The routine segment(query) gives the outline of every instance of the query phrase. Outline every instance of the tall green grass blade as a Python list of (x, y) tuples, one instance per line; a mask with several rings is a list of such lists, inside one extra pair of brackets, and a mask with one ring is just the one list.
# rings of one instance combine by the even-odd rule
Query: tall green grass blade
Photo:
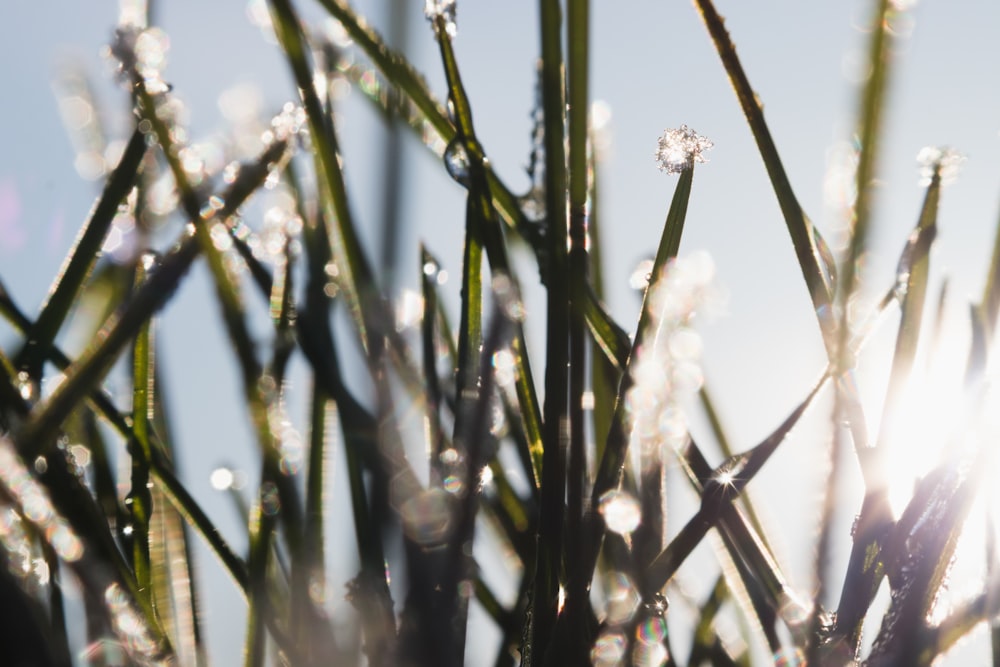
[(993, 334), (996, 330), (997, 320), (1000, 309), (1000, 221), (998, 221), (991, 258), (981, 300), (981, 304), (984, 312), (984, 318), (988, 328), (987, 333), (988, 339), (992, 340)]
[(695, 0), (697, 6), (735, 91), (741, 107), (757, 144), (776, 195), (806, 284), (828, 348), (832, 354), (834, 350), (834, 321), (832, 317), (833, 284), (830, 278), (834, 267), (824, 265), (818, 233), (802, 209), (795, 195), (763, 115), (762, 106), (750, 84), (721, 17), (710, 0)]
[[(593, 340), (591, 354), (591, 381), (593, 396), (593, 425), (595, 437), (595, 460), (601, 460), (614, 412), (614, 401), (619, 383), (621, 370), (626, 362), (631, 342), (627, 334), (617, 326), (603, 310), (601, 302), (604, 297), (604, 290), (600, 195), (600, 157), (595, 140), (592, 135), (590, 165), (591, 179), (590, 192), (590, 208), (588, 212), (588, 233), (590, 240), (590, 262), (591, 280), (585, 304), (586, 320)], [(608, 333), (617, 327), (617, 339), (620, 348), (624, 353), (620, 356), (621, 364), (617, 366), (607, 358), (606, 338), (613, 338)], [(603, 318), (593, 311), (595, 306)], [(591, 135), (596, 134), (592, 128)]]
[[(875, 178), (883, 129), (882, 119), (886, 104), (886, 92), (890, 72), (891, 56), (890, 48), (892, 42), (889, 13), (897, 11), (889, 0), (873, 0), (874, 14), (870, 30), (867, 62), (870, 69), (861, 97), (856, 134), (859, 147), (855, 177), (856, 197), (853, 203), (849, 247), (841, 271), (840, 295), (845, 304), (856, 286), (858, 263), (864, 253), (868, 239)], [(841, 323), (846, 330), (846, 308)], [(847, 331), (841, 330), (842, 342), (846, 340)]]
[[(591, 505), (596, 506), (602, 496), (620, 483), (626, 459), (629, 436), (625, 412), (624, 398), (632, 383), (629, 367), (634, 357), (634, 351), (640, 348), (649, 328), (652, 315), (648, 308), (649, 296), (661, 277), (668, 260), (676, 256), (685, 218), (693, 180), (693, 168), (681, 172), (673, 196), (650, 276), (650, 281), (644, 294), (634, 342), (629, 346), (615, 404), (615, 410), (603, 454), (598, 464), (591, 496)], [(593, 568), (596, 564), (604, 529), (603, 521), (595, 517), (588, 548), (584, 553), (588, 567)], [(602, 349), (609, 349), (609, 360), (622, 364), (623, 341), (611, 327), (605, 327), (606, 336), (597, 337), (604, 342)], [(593, 325), (592, 330), (603, 331)], [(591, 300), (592, 307), (597, 301)]]
[(581, 552), (586, 542), (583, 526), (584, 516), (590, 510), (585, 493), (589, 481), (586, 442), (584, 396), (587, 389), (587, 356), (592, 343), (587, 336), (585, 313), (590, 290), (587, 218), (587, 205), (589, 173), (588, 148), (590, 11), (589, 0), (571, 0), (567, 4), (567, 105), (569, 224), (570, 248), (568, 262), (570, 283), (569, 294), (571, 305), (569, 316), (569, 445), (567, 490), (566, 553), (566, 599), (559, 624), (564, 628), (572, 628), (571, 632), (562, 631), (558, 636), (557, 651), (566, 661), (586, 662), (592, 642), (586, 620), (591, 611), (589, 591), (593, 570), (587, 570), (585, 562), (568, 556)]
[(566, 480), (566, 453), (569, 435), (566, 431), (568, 388), (568, 327), (570, 291), (567, 276), (567, 238), (565, 126), (564, 70), (562, 52), (562, 16), (558, 0), (540, 0), (541, 66), (541, 87), (545, 176), (545, 205), (547, 228), (547, 276), (545, 397), (543, 407), (543, 456), (538, 533), (538, 550), (532, 595), (531, 662), (550, 665), (557, 657), (551, 653), (558, 610), (558, 599), (563, 560)]
[(55, 339), (94, 265), (101, 254), (101, 247), (122, 202), (134, 186), (140, 173), (140, 166), (146, 151), (146, 136), (136, 128), (133, 133), (118, 164), (110, 176), (103, 192), (59, 274), (42, 310), (28, 335), (24, 348), (16, 360), (17, 366), (36, 379), (40, 377), (41, 367), (48, 353), (49, 348)]
[[(197, 256), (199, 249), (197, 241), (185, 234), (176, 247), (166, 256), (158, 269), (97, 338), (101, 343), (92, 347), (81, 359), (72, 364), (65, 354), (53, 348), (50, 354), (57, 367), (66, 372), (67, 379), (46, 406), (39, 406), (37, 419), (28, 420), (18, 437), (28, 451), (37, 455), (55, 435), (60, 424), (84, 397), (128, 440), (134, 437), (130, 421), (120, 415), (109, 397), (98, 390), (93, 389), (124, 347), (136, 334), (146, 320), (170, 298), (187, 269)], [(201, 534), (243, 591), (247, 585), (245, 565), (233, 552), (206, 515), (170, 470), (169, 464), (155, 450), (151, 471), (157, 483), (163, 487), (168, 499), (188, 522)], [(269, 166), (277, 156), (273, 145), (255, 162), (245, 166), (236, 180), (221, 196), (225, 204), (219, 215), (225, 218), (233, 214), (265, 180)], [(10, 299), (5, 290), (0, 290), (0, 309), (7, 320), (23, 333), (30, 330), (32, 323)]]
[(122, 310), (106, 324), (93, 343), (74, 364), (66, 369), (66, 379), (43, 403), (36, 407), (18, 435), (19, 448), (23, 457), (34, 458), (50, 447), (59, 429), (71, 412), (104, 377), (122, 351), (154, 312), (164, 304), (172, 294), (176, 286), (199, 252), (199, 246), (194, 237), (186, 236), (181, 243), (165, 257), (160, 267), (133, 296)]
[(211, 226), (218, 223), (213, 220), (216, 214), (213, 207), (205, 214), (200, 198), (192, 186), (183, 167), (169, 125), (158, 115), (156, 101), (148, 91), (144, 79), (136, 72), (132, 72), (140, 112), (150, 124), (162, 149), (180, 194), (180, 201), (187, 215), (193, 222), (195, 236), (207, 261), (216, 286), (216, 294), (222, 310), (224, 324), (229, 335), (240, 370), (244, 393), (259, 446), (263, 454), (264, 468), (272, 473), (269, 480), (277, 489), (280, 498), (281, 520), (288, 528), (284, 535), (292, 552), (296, 553), (301, 545), (303, 523), (301, 501), (292, 479), (280, 472), (281, 460), (279, 445), (269, 424), (269, 398), (264, 395), (262, 388), (265, 384), (261, 366), (256, 357), (255, 347), (246, 324), (238, 286), (226, 266), (222, 252), (216, 245), (212, 237)]
[(366, 353), (370, 355), (379, 354), (376, 338), (381, 338), (383, 327), (375, 320), (372, 311), (381, 301), (371, 267), (361, 247), (350, 208), (339, 155), (339, 144), (333, 122), (332, 113), (326, 113), (313, 84), (314, 72), (309, 60), (309, 50), (298, 18), (289, 0), (271, 0), (269, 4), (276, 35), (288, 61), (301, 96), (314, 149), (315, 166), (325, 218), (331, 223), (333, 258), (339, 269), (339, 282), (343, 290)]
[[(132, 564), (138, 589), (150, 605), (154, 603), (150, 554), (150, 522), (153, 510), (149, 476), (149, 463), (152, 458), (150, 443), (150, 424), (154, 402), (152, 393), (155, 377), (153, 373), (154, 357), (152, 334), (153, 319), (149, 318), (142, 326), (137, 334), (133, 348), (133, 384), (132, 421), (135, 440), (131, 449), (131, 489), (125, 501), (129, 515), (128, 522), (123, 528), (124, 542), (131, 547)], [(145, 281), (150, 270), (154, 270), (152, 256), (145, 256), (136, 267), (135, 283), (137, 287)]]
[[(247, 579), (245, 565), (225, 541), (212, 522), (171, 471), (169, 462), (155, 449), (150, 471), (157, 485), (162, 486), (168, 500), (188, 523), (199, 532), (242, 591), (246, 589)], [(97, 473), (95, 483), (99, 501), (107, 520), (119, 512), (108, 513), (110, 503), (117, 505), (114, 479), (108, 464), (100, 465), (102, 448), (97, 447), (102, 441), (91, 434), (87, 439), (91, 446), (93, 464)], [(132, 429), (131, 421), (119, 413), (111, 398), (100, 390), (93, 390), (86, 399), (98, 414), (111, 424), (120, 435), (128, 441), (136, 437)], [(23, 334), (30, 330), (31, 320), (8, 298), (0, 299), (4, 316)], [(57, 347), (52, 347), (49, 354), (58, 369), (65, 372), (72, 364), (69, 358)], [(23, 402), (19, 393), (15, 396)], [(102, 495), (101, 488), (107, 489)], [(103, 459), (108, 459), (105, 452)]]
[[(266, 475), (262, 480), (261, 498), (253, 506), (249, 528), (250, 544), (248, 562), (248, 572), (249, 576), (247, 626), (244, 650), (244, 667), (264, 667), (266, 656), (266, 637), (264, 617), (270, 612), (267, 587), (268, 569), (271, 553), (272, 538), (276, 522), (273, 512), (264, 509), (264, 485), (270, 483)], [(270, 502), (276, 502), (271, 497)]]
[[(319, 0), (320, 4), (343, 25), (348, 34), (389, 81), (414, 104), (420, 114), (404, 114), (409, 126), (425, 139), (431, 130), (439, 136), (443, 145), (451, 144), (459, 130), (450, 120), (443, 106), (434, 98), (422, 76), (412, 67), (403, 55), (390, 49), (376, 31), (354, 12), (349, 5), (341, 0)], [(492, 171), (486, 170), (490, 188), (498, 210), (511, 226), (522, 230), (529, 226), (517, 203), (517, 199)], [(361, 92), (389, 114), (391, 96), (380, 95), (370, 86), (360, 86)], [(357, 71), (350, 67), (346, 73), (350, 77), (360, 79), (366, 70)]]
[[(293, 588), (291, 594), (291, 612), (292, 626), (297, 643), (301, 646), (308, 646), (308, 642), (315, 637), (312, 626), (316, 622), (311, 593), (315, 588), (323, 589), (327, 582), (324, 543), (325, 539), (327, 464), (328, 413), (330, 409), (330, 398), (319, 384), (314, 382), (311, 399), (308, 462), (305, 486), (305, 518), (301, 561), (293, 572)], [(314, 649), (309, 656), (313, 661), (319, 657)]]
[(632, 347), (632, 343), (628, 334), (611, 317), (605, 310), (596, 293), (591, 291), (588, 296), (585, 306), (586, 310), (586, 321), (597, 346), (603, 354), (604, 358), (616, 372), (621, 373), (626, 368)]

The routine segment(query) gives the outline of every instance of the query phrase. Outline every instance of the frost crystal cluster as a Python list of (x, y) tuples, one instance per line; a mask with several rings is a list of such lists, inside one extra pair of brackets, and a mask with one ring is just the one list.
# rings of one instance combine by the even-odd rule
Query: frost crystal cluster
[(695, 162), (704, 163), (708, 161), (702, 154), (714, 146), (713, 142), (706, 137), (699, 134), (685, 125), (681, 125), (678, 129), (666, 129), (658, 141), (658, 147), (655, 155), (659, 169), (667, 173), (676, 174), (691, 168)]
[(426, 0), (424, 12), (426, 17), (434, 25), (439, 18), (443, 20), (445, 31), (451, 39), (457, 35), (456, 12), (456, 0)]
[(722, 297), (714, 282), (714, 263), (707, 253), (699, 252), (670, 261), (659, 280), (651, 283), (652, 292), (647, 296), (646, 305), (651, 319), (645, 340), (640, 344), (632, 372), (633, 384), (626, 395), (626, 403), (633, 422), (633, 433), (644, 456), (657, 455), (665, 449), (682, 447), (687, 437), (687, 426), (681, 406), (698, 392), (702, 383), (700, 361), (702, 346), (700, 336), (692, 327), (697, 315), (716, 306)]
[(920, 185), (925, 186), (930, 185), (935, 170), (940, 170), (941, 185), (948, 185), (956, 181), (960, 168), (967, 158), (957, 150), (947, 147), (936, 147), (930, 146), (922, 148), (918, 154), (917, 159), (920, 169)]

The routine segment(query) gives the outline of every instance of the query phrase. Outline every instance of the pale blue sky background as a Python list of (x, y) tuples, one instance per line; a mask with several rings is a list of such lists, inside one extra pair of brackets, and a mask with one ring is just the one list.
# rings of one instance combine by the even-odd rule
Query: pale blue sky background
[[(656, 171), (653, 152), (662, 129), (687, 124), (716, 142), (708, 163), (697, 168), (682, 250), (709, 249), (729, 295), (728, 315), (706, 328), (705, 372), (738, 448), (753, 445), (783, 419), (820, 371), (824, 352), (787, 235), (756, 148), (714, 49), (691, 3), (678, 0), (594, 1), (593, 8), (592, 95), (612, 108), (612, 145), (601, 168), (603, 231), (610, 307), (626, 328), (632, 328), (637, 304), (627, 279), (637, 261), (654, 252), (675, 180)], [(1000, 173), (999, 6), (976, 0), (923, 1), (910, 13), (912, 35), (899, 42), (893, 81), (870, 275), (879, 290), (888, 285), (897, 255), (922, 203), (914, 157), (924, 145), (952, 145), (969, 156), (958, 181), (944, 192), (934, 273), (951, 277), (952, 310), (961, 318), (981, 289), (997, 219)], [(106, 106), (120, 114), (126, 102), (98, 54), (110, 36), (119, 10), (114, 2), (6, 0), (0, 9), (0, 54), (3, 102), (0, 106), (0, 277), (26, 311), (36, 311), (100, 188), (74, 172), (72, 148), (60, 121), (51, 82), (61, 57), (81, 62), (99, 84)], [(829, 238), (843, 221), (823, 197), (830, 148), (849, 137), (869, 2), (718, 1), (746, 70), (765, 107), (767, 120), (802, 205)], [(199, 500), (219, 519), (229, 521), (232, 509), (208, 485), (209, 471), (224, 460), (239, 461), (253, 453), (236, 379), (204, 270), (197, 268), (161, 317), (161, 339), (185, 475)], [(526, 190), (537, 41), (537, 3), (459, 0), (456, 48), (478, 131), (495, 169), (514, 191)], [(171, 37), (166, 78), (189, 107), (191, 136), (198, 141), (224, 129), (217, 94), (238, 83), (259, 86), (269, 114), (296, 94), (279, 53), (247, 19), (245, 0), (157, 2), (157, 21)], [(416, 240), (424, 240), (455, 276), (459, 267), (464, 194), (410, 137), (406, 140), (402, 285), (416, 286)], [(801, 437), (792, 442), (758, 484), (764, 489), (791, 467), (804, 473), (769, 496), (768, 512), (786, 529), (782, 548), (797, 582), (807, 582), (810, 554), (794, 536), (811, 534), (810, 521), (822, 476), (805, 472), (824, 443)], [(378, 160), (384, 131), (363, 102), (354, 95), (344, 103), (340, 132), (354, 211), (369, 241), (375, 236), (381, 213)], [(208, 639), (218, 664), (230, 664), (244, 630), (229, 610), (241, 604), (213, 562), (203, 563), (202, 580), (213, 580), (205, 600), (209, 626), (232, 626)], [(422, 17), (423, 1), (409, 0), (408, 54), (441, 97), (444, 89), (436, 45)], [(532, 335), (544, 333), (535, 267), (522, 263)], [(354, 3), (377, 26), (383, 26), (388, 0)], [(9, 329), (0, 324), (0, 343), (8, 352), (14, 345)], [(296, 2), (306, 16), (322, 16), (312, 2)], [(180, 375), (191, 367), (200, 370), (196, 382)], [(347, 527), (340, 537), (349, 546), (353, 538)], [(331, 595), (339, 601), (340, 582), (334, 581)]]

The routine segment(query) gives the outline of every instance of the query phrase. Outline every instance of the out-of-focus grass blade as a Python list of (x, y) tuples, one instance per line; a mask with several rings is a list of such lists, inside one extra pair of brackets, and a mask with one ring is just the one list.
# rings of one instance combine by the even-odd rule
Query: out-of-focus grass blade
[[(44, 425), (49, 431), (40, 433), (41, 438), (28, 435), (26, 441), (34, 443), (31, 447), (42, 447), (53, 435), (63, 417), (53, 416), (68, 414), (79, 401), (72, 394), (84, 394), (96, 411), (110, 423), (127, 440), (134, 438), (131, 423), (118, 412), (110, 398), (99, 390), (87, 390), (89, 386), (96, 384), (106, 371), (93, 367), (110, 365), (146, 319), (172, 296), (178, 282), (197, 255), (199, 248), (194, 239), (185, 234), (174, 251), (169, 254), (146, 286), (140, 289), (123, 311), (106, 329), (115, 331), (114, 335), (101, 338), (100, 350), (92, 350), (88, 361), (78, 360), (74, 365), (59, 349), (51, 348), (50, 355), (56, 366), (67, 373), (67, 380), (62, 386), (77, 385), (50, 414), (51, 418), (40, 418), (38, 424)], [(171, 503), (190, 525), (198, 531), (243, 591), (247, 588), (246, 566), (227, 544), (204, 512), (170, 470), (170, 464), (155, 449), (151, 472)], [(264, 181), (270, 165), (280, 151), (273, 151), (273, 145), (257, 161), (246, 166), (235, 181), (221, 196), (225, 204), (220, 213), (223, 217), (231, 216)], [(10, 299), (5, 290), (0, 290), (0, 310), (8, 321), (23, 333), (30, 330), (32, 323)]]
[[(958, 606), (936, 626), (928, 627), (920, 637), (920, 641), (930, 655), (943, 655), (965, 637), (981, 623), (986, 622), (990, 625), (991, 635), (995, 632), (996, 619), (1000, 613), (1000, 581), (994, 576), (987, 580), (985, 591)], [(993, 659), (991, 664), (997, 664), (998, 647), (991, 636), (991, 646)]]
[[(591, 381), (593, 396), (593, 424), (595, 445), (595, 460), (599, 461), (603, 453), (614, 412), (614, 403), (621, 372), (626, 362), (631, 343), (627, 334), (605, 313), (601, 303), (604, 296), (600, 183), (601, 178), (599, 149), (595, 140), (596, 131), (592, 128), (590, 168), (591, 176), (588, 228), (590, 243), (590, 266), (591, 278), (585, 304), (586, 320), (593, 339), (591, 354)], [(618, 366), (607, 357), (616, 355), (605, 346), (608, 339), (615, 339), (622, 354)]]
[[(158, 484), (162, 486), (168, 500), (188, 523), (199, 532), (244, 593), (248, 582), (245, 565), (229, 546), (208, 517), (170, 470), (170, 465), (158, 450), (154, 450), (151, 472)], [(98, 389), (94, 389), (86, 399), (101, 416), (108, 421), (123, 438), (129, 440), (135, 437), (130, 420), (119, 413), (110, 396)], [(31, 322), (15, 304), (8, 299), (0, 301), (6, 318), (22, 333), (29, 331)], [(65, 371), (71, 367), (72, 363), (61, 350), (53, 346), (50, 350), (50, 357), (59, 369)], [(108, 483), (114, 493), (114, 481), (109, 471)], [(92, 445), (97, 441), (90, 437), (89, 441)], [(15, 395), (22, 400), (19, 393)]]
[(325, 210), (324, 218), (331, 222), (333, 257), (340, 271), (339, 281), (367, 355), (378, 354), (379, 347), (375, 339), (381, 337), (384, 326), (375, 319), (375, 313), (381, 304), (381, 297), (375, 284), (372, 269), (361, 247), (350, 208), (339, 155), (339, 144), (333, 124), (333, 113), (326, 113), (313, 83), (314, 73), (309, 58), (310, 51), (302, 31), (299, 20), (289, 0), (270, 0), (271, 13), (276, 35), (286, 56), (299, 90), (313, 141), (315, 165), (320, 192), (320, 200)]
[(984, 319), (987, 325), (987, 340), (993, 340), (993, 334), (996, 330), (997, 319), (1000, 312), (1000, 221), (998, 221), (997, 229), (986, 281), (984, 285), (981, 303), (984, 313)]
[(181, 278), (198, 254), (199, 246), (195, 238), (185, 235), (180, 244), (165, 257), (160, 267), (142, 287), (138, 289), (125, 307), (107, 323), (81, 358), (66, 370), (66, 379), (46, 400), (35, 408), (17, 436), (18, 443), (22, 456), (35, 458), (51, 445), (60, 427), (70, 413), (104, 377), (122, 351), (153, 313), (169, 299)]
[[(867, 62), (869, 70), (861, 98), (856, 133), (859, 148), (855, 175), (856, 197), (853, 203), (850, 225), (850, 242), (841, 272), (842, 283), (839, 287), (844, 303), (853, 294), (856, 284), (858, 263), (866, 248), (869, 230), (875, 177), (883, 128), (882, 120), (891, 60), (891, 29), (890, 12), (897, 12), (890, 0), (874, 0), (874, 14), (870, 30)], [(841, 325), (846, 327), (846, 309), (844, 309)], [(846, 340), (847, 331), (841, 331), (841, 341)]]
[[(331, 258), (331, 245), (326, 224), (322, 216), (304, 217), (303, 231), (307, 262), (307, 279), (305, 301), (296, 319), (300, 347), (315, 370), (314, 381), (333, 401), (343, 438), (351, 500), (351, 510), (362, 573), (355, 579), (350, 600), (360, 611), (368, 657), (376, 664), (384, 664), (394, 652), (396, 641), (392, 602), (386, 577), (385, 554), (378, 524), (373, 519), (364, 482), (365, 462), (373, 473), (380, 474), (377, 432), (377, 422), (348, 391), (342, 376), (330, 320), (330, 298), (325, 289), (329, 280), (326, 270)], [(313, 490), (307, 502), (320, 503)], [(301, 196), (301, 189), (297, 185), (294, 190)], [(313, 453), (310, 457), (314, 460), (320, 453)]]
[[(420, 114), (402, 114), (408, 124), (430, 146), (428, 125), (440, 137), (442, 147), (450, 144), (457, 135), (458, 131), (449, 118), (443, 106), (434, 98), (422, 76), (414, 69), (403, 55), (390, 49), (374, 29), (357, 15), (346, 2), (339, 0), (319, 0), (320, 4), (335, 18), (340, 22), (351, 37), (389, 81), (415, 105)], [(496, 176), (491, 170), (486, 169), (489, 186), (498, 211), (511, 226), (523, 230), (530, 226), (519, 207), (517, 198)], [(364, 94), (381, 108), (387, 110), (391, 99), (370, 86), (358, 86)], [(351, 78), (371, 80), (366, 71), (349, 68), (345, 73)]]
[[(596, 507), (602, 495), (619, 485), (627, 453), (629, 435), (627, 430), (624, 397), (633, 382), (628, 371), (635, 350), (639, 349), (650, 325), (651, 317), (648, 308), (649, 296), (662, 276), (664, 268), (669, 259), (676, 256), (687, 210), (687, 202), (690, 196), (693, 177), (693, 167), (681, 173), (673, 196), (650, 276), (650, 281), (644, 294), (634, 343), (629, 347), (617, 396), (615, 411), (603, 454), (598, 465), (591, 497), (591, 504)], [(591, 531), (591, 541), (584, 553), (586, 563), (591, 569), (595, 565), (604, 529), (603, 520), (595, 515), (593, 521), (595, 529)], [(603, 329), (609, 336), (597, 338), (603, 340), (612, 354), (609, 358), (620, 362), (624, 342), (609, 325)]]
[(823, 265), (823, 259), (816, 241), (818, 233), (802, 209), (794, 193), (763, 115), (762, 106), (751, 86), (736, 53), (735, 48), (720, 16), (710, 0), (695, 0), (697, 6), (735, 91), (740, 104), (757, 144), (773, 187), (795, 250), (796, 255), (829, 350), (833, 353), (835, 321), (831, 318), (833, 286), (828, 280), (836, 267)]
[(27, 370), (32, 377), (40, 378), (41, 367), (56, 336), (99, 256), (104, 239), (118, 211), (119, 204), (123, 201), (134, 186), (141, 172), (140, 166), (146, 151), (146, 136), (137, 128), (133, 133), (117, 166), (112, 173), (98, 201), (59, 274), (40, 313), (28, 335), (26, 343), (16, 360), (17, 367)]
[(439, 311), (443, 311), (438, 296), (436, 285), (439, 264), (426, 248), (421, 246), (421, 286), (423, 302), (423, 313), (421, 323), (421, 343), (426, 405), (428, 446), (432, 471), (441, 464), (440, 456), (443, 449), (444, 435), (441, 420), (441, 411), (444, 401), (437, 368), (439, 339), (445, 339), (451, 347), (451, 334), (446, 328), (438, 336), (438, 326), (442, 319), (439, 315)]
[(261, 496), (253, 506), (249, 528), (249, 536), (250, 544), (248, 562), (249, 585), (248, 592), (248, 607), (244, 653), (244, 667), (263, 667), (266, 656), (266, 636), (264, 618), (269, 612), (269, 605), (267, 585), (268, 567), (270, 561), (272, 538), (276, 522), (273, 513), (263, 509), (266, 492), (263, 486), (270, 483), (265, 474), (260, 492)]

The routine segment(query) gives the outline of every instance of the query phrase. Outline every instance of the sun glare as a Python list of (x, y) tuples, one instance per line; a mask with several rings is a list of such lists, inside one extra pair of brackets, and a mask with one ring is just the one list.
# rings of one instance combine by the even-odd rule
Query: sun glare
[(929, 355), (920, 357), (891, 418), (885, 471), (891, 508), (898, 518), (912, 497), (915, 483), (942, 462), (959, 464), (964, 474), (977, 475), (983, 485), (965, 521), (955, 552), (947, 583), (932, 612), (932, 617), (939, 619), (961, 601), (968, 599), (982, 591), (987, 538), (990, 531), (996, 531), (996, 517), (1000, 517), (1000, 489), (989, 483), (991, 470), (999, 464), (995, 455), (980, 451), (980, 447), (991, 447), (1000, 433), (1000, 392), (995, 391), (997, 375), (995, 365), (988, 369), (985, 389), (966, 389), (965, 381), (970, 342), (968, 327), (962, 328), (954, 321), (945, 323)]
[(952, 450), (963, 446), (969, 430), (967, 426), (970, 409), (963, 387), (963, 381), (969, 349), (968, 333), (953, 324), (945, 323), (930, 355), (918, 357), (910, 377), (896, 403), (892, 414), (887, 416), (890, 421), (884, 431), (888, 433), (885, 477), (889, 487), (890, 504), (897, 517), (903, 512), (912, 495), (915, 483), (939, 463), (945, 452), (960, 453)]

